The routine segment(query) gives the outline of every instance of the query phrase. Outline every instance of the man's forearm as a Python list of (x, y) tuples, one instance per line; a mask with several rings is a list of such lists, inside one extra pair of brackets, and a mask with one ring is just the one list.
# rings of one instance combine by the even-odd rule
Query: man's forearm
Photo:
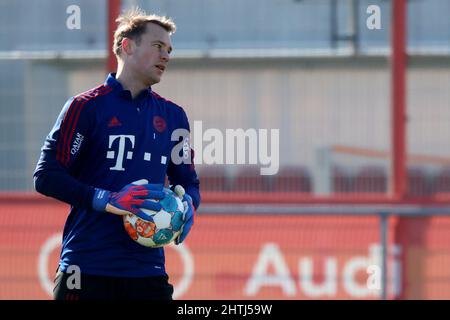
[(45, 171), (38, 174), (34, 177), (34, 183), (36, 191), (47, 196), (52, 197), (76, 207), (82, 206), (83, 207), (92, 208), (92, 200), (95, 190), (93, 187), (83, 184), (68, 174), (54, 170), (50, 171)]

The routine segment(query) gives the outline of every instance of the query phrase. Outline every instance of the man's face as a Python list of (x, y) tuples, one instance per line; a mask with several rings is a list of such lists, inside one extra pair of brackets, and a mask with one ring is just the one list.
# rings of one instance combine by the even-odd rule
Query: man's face
[(172, 49), (171, 41), (168, 32), (160, 26), (153, 23), (147, 23), (146, 31), (141, 37), (140, 43), (138, 45), (134, 40), (133, 51), (129, 57), (128, 62), (132, 69), (136, 78), (142, 81), (146, 86), (150, 86), (156, 83), (160, 82), (162, 74), (164, 73), (170, 58), (169, 56)]

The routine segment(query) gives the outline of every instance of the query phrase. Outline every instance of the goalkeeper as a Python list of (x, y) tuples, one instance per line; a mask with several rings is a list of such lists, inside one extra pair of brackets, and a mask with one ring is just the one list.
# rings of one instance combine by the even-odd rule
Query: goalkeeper
[[(105, 299), (172, 299), (173, 289), (165, 269), (164, 248), (146, 248), (133, 241), (124, 230), (122, 215), (130, 213), (138, 214), (142, 208), (157, 210), (161, 208), (157, 200), (163, 198), (163, 187), (166, 176), (173, 187), (180, 185), (184, 188), (185, 220), (182, 234), (175, 240), (176, 244), (183, 243), (193, 224), (195, 210), (200, 204), (199, 182), (193, 163), (193, 153), (189, 146), (189, 125), (187, 116), (182, 108), (156, 94), (150, 87), (160, 81), (169, 61), (172, 50), (170, 36), (175, 30), (175, 24), (169, 18), (153, 15), (147, 15), (142, 11), (135, 10), (118, 17), (119, 24), (114, 36), (114, 52), (118, 61), (117, 73), (109, 74), (104, 84), (69, 99), (66, 103), (45, 141), (34, 175), (35, 188), (38, 192), (70, 204), (71, 208), (64, 227), (59, 265), (55, 281), (54, 298), (60, 300)], [(80, 285), (70, 285), (71, 270), (81, 270)], [(172, 141), (172, 133), (177, 129), (183, 129), (186, 134)], [(183, 144), (182, 153), (172, 153), (175, 147)]]

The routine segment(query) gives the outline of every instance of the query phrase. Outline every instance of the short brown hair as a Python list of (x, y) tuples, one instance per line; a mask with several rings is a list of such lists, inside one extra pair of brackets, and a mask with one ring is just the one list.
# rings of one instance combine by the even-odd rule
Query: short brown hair
[(176, 25), (170, 18), (153, 14), (147, 15), (142, 9), (134, 8), (120, 15), (115, 21), (119, 24), (114, 33), (114, 38), (113, 51), (116, 56), (120, 56), (122, 49), (121, 47), (123, 38), (129, 38), (135, 40), (138, 44), (140, 43), (141, 35), (145, 33), (147, 24), (149, 23), (153, 23), (158, 25), (165, 29), (169, 34), (173, 34), (176, 30)]

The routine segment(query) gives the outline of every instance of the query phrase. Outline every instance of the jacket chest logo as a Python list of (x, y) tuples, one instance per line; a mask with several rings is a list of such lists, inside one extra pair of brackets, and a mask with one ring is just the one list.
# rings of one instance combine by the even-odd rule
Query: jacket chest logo
[(153, 126), (156, 131), (160, 133), (166, 130), (167, 124), (166, 126), (166, 121), (160, 116), (154, 116), (153, 119)]
[(108, 125), (108, 127), (113, 127), (122, 126), (122, 124), (116, 116), (114, 116), (109, 120)]
[[(106, 158), (113, 160), (116, 164), (109, 170), (120, 171), (125, 171), (125, 162), (128, 160), (132, 160), (135, 156), (134, 152), (136, 139), (135, 135), (109, 135), (108, 148)], [(160, 158), (152, 159), (152, 153), (148, 152), (144, 152), (142, 159), (147, 162), (156, 161), (163, 165), (167, 165), (168, 157), (160, 154)]]

